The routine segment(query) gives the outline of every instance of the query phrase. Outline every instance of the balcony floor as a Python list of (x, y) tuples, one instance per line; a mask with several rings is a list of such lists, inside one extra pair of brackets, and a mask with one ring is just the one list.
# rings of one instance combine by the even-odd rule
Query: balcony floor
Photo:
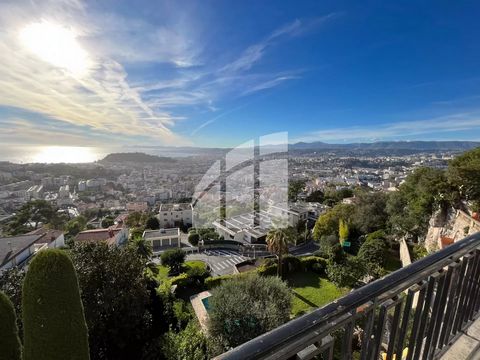
[(455, 342), (451, 347), (441, 358), (441, 360), (480, 360), (480, 318), (479, 318), (471, 324)]

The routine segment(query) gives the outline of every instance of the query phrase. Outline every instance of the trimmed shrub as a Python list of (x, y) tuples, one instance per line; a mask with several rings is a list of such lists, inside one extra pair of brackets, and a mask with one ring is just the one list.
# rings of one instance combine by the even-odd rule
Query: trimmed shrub
[(295, 272), (302, 270), (302, 264), (300, 258), (297, 257), (292, 255), (287, 255), (283, 257), (282, 262), (282, 267), (284, 270), (284, 274)]
[(22, 302), (24, 327), (24, 360), (89, 360), (88, 336), (82, 303), (81, 303), (77, 276), (70, 258), (62, 250), (45, 250), (40, 252), (35, 256), (30, 265), (24, 281)]
[(185, 261), (186, 255), (185, 251), (181, 249), (170, 249), (161, 254), (161, 261), (162, 265), (168, 266), (171, 274), (176, 274), (180, 272)]
[(15, 311), (12, 303), (8, 297), (2, 292), (0, 292), (0, 350), (0, 360), (21, 360), (21, 344), (18, 335), (18, 328), (17, 328)]
[(195, 232), (190, 232), (188, 236), (188, 242), (193, 246), (197, 246), (200, 239), (200, 235), (199, 234)]
[(328, 262), (327, 260), (321, 257), (315, 256), (308, 256), (300, 258), (302, 266), (305, 272), (306, 271), (311, 271), (315, 272), (319, 274), (325, 274), (326, 269)]

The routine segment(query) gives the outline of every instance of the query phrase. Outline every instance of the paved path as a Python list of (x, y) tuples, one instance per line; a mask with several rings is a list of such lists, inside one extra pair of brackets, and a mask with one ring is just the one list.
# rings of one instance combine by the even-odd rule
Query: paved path
[(212, 275), (221, 275), (230, 274), (234, 273), (234, 265), (249, 259), (248, 257), (243, 256), (239, 253), (235, 251), (231, 250), (208, 250), (204, 252), (199, 254), (191, 254), (187, 255), (187, 260), (200, 260), (205, 262), (209, 264), (212, 271)]

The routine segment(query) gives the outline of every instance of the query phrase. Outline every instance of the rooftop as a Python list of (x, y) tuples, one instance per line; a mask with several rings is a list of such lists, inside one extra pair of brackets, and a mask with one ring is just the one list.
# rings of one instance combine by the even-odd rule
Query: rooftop
[(161, 203), (159, 212), (166, 211), (179, 211), (192, 210), (192, 206), (191, 203), (177, 203), (175, 204), (162, 204)]
[(146, 239), (156, 238), (160, 237), (164, 237), (179, 236), (180, 234), (180, 229), (178, 228), (169, 228), (169, 229), (149, 230), (145, 230), (143, 236)]

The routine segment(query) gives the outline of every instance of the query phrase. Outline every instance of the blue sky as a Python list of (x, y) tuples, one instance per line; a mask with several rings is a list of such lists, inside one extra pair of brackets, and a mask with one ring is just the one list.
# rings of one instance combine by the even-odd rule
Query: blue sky
[(288, 130), (290, 141), (321, 141), (338, 143), (363, 141), (432, 139), (443, 140), (480, 140), (480, 45), (478, 40), (480, 3), (456, 1), (230, 1), (114, 1), (49, 0), (43, 1), (1, 1), (0, 11), (0, 143), (16, 145), (64, 145), (87, 146), (122, 145), (170, 145), (233, 146), (260, 135)]

